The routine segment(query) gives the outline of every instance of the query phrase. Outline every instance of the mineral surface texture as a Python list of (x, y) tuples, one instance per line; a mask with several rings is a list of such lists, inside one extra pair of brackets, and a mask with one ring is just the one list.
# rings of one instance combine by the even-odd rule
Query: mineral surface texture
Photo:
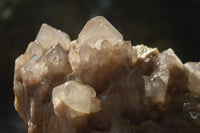
[(125, 41), (120, 33), (103, 17), (98, 16), (88, 21), (78, 36), (77, 40), (71, 41), (67, 34), (46, 24), (42, 25), (35, 40), (29, 44), (26, 51), (16, 59), (15, 63), (14, 86), (15, 99), (14, 106), (20, 116), (28, 126), (28, 133), (200, 133), (200, 62), (187, 62), (184, 65), (171, 48), (160, 53), (157, 48), (152, 48), (142, 45), (132, 46), (130, 41)]

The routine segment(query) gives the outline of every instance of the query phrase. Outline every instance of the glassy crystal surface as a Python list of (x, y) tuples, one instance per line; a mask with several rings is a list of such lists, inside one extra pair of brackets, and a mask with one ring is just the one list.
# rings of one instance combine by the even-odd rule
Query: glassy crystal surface
[(83, 44), (93, 45), (98, 41), (108, 40), (112, 45), (114, 45), (121, 41), (123, 41), (123, 37), (116, 28), (111, 25), (110, 22), (103, 17), (102, 16), (98, 16), (94, 18), (90, 20), (89, 20), (83, 28), (78, 37), (78, 43)]
[(154, 102), (163, 103), (164, 103), (167, 89), (167, 86), (163, 81), (158, 75), (153, 75), (153, 78), (152, 76), (148, 77), (149, 76), (144, 76), (145, 84), (145, 97), (150, 97)]
[(36, 40), (40, 43), (41, 43), (43, 48), (47, 49), (47, 50), (53, 46), (58, 43), (60, 43), (65, 50), (68, 51), (69, 51), (70, 45), (71, 40), (70, 39), (68, 35), (60, 30), (58, 30), (54, 28), (47, 24), (42, 24), (42, 25), (37, 36), (35, 40)]
[(189, 71), (188, 80), (188, 86), (191, 91), (196, 93), (199, 94), (200, 94), (200, 62), (188, 62), (184, 64), (188, 71)]

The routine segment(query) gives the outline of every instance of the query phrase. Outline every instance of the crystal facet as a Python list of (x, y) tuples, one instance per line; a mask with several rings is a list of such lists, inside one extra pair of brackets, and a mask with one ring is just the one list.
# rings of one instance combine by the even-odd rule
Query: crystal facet
[(53, 46), (58, 43), (60, 43), (65, 50), (68, 51), (69, 51), (70, 47), (70, 41), (71, 43), (69, 36), (65, 33), (52, 27), (47, 24), (42, 24), (42, 25), (38, 34), (35, 40), (36, 40), (40, 43), (41, 43), (43, 48), (47, 49), (47, 50)]
[(189, 72), (188, 79), (188, 86), (190, 90), (191, 91), (196, 93), (200, 95), (200, 62), (188, 62), (184, 64), (186, 68), (187, 68)]

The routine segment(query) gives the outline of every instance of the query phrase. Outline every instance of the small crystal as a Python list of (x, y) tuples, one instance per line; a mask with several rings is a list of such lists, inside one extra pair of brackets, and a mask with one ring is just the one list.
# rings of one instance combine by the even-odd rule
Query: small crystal
[(188, 80), (188, 86), (190, 90), (191, 91), (196, 93), (200, 95), (200, 62), (188, 62), (184, 64), (188, 71), (189, 71)]
[(175, 95), (175, 93), (179, 94), (177, 92), (178, 90), (180, 94), (185, 92), (188, 91), (187, 83), (188, 79), (188, 73), (185, 68), (183, 64), (180, 60), (176, 55), (172, 49), (167, 49), (169, 50), (166, 50), (160, 54), (159, 53), (159, 57), (158, 68), (154, 71), (153, 75), (158, 75), (163, 81), (167, 86), (168, 90), (169, 88), (170, 90), (171, 95)]
[(72, 72), (70, 64), (68, 60), (68, 53), (64, 50), (60, 44), (56, 44), (58, 45), (55, 45), (48, 51), (47, 52), (44, 56), (45, 60), (46, 60), (46, 64), (48, 68), (48, 75), (50, 79), (52, 77), (50, 76), (60, 75), (64, 75), (68, 74)]
[(167, 86), (163, 81), (158, 75), (153, 75), (153, 77), (144, 76), (145, 82), (145, 97), (150, 97), (155, 103), (159, 102), (157, 103), (164, 103), (165, 99), (165, 95), (167, 92), (166, 93), (167, 89)]
[(47, 51), (46, 50), (43, 46), (44, 45), (42, 45), (37, 41), (33, 41), (35, 42), (31, 42), (28, 46), (28, 47), (26, 51), (26, 53), (29, 58), (30, 59), (34, 57), (35, 56), (40, 56), (45, 55), (43, 54)]

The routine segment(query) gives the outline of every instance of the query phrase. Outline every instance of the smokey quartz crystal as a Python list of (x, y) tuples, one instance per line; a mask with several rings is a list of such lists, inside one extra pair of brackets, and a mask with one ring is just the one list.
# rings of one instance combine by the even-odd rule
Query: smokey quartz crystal
[(184, 65), (171, 48), (160, 53), (157, 48), (151, 48), (142, 44), (134, 46), (132, 46), (130, 41), (125, 41), (121, 33), (108, 22), (104, 17), (98, 16), (88, 21), (78, 36), (76, 40), (71, 41), (67, 34), (43, 23), (35, 40), (29, 43), (24, 54), (20, 55), (15, 61), (14, 88), (15, 99), (14, 106), (19, 115), (28, 126), (28, 133), (200, 133), (200, 62), (187, 62)]

